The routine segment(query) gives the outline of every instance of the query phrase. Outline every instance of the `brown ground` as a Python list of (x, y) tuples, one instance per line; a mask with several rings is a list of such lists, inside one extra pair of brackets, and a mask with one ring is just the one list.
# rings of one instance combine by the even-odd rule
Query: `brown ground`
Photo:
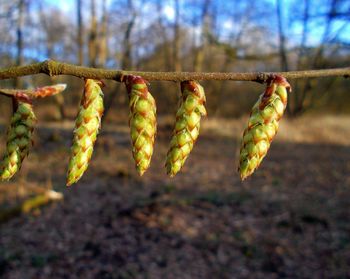
[(37, 145), (14, 182), (1, 184), (2, 208), (19, 200), (38, 184), (64, 192), (64, 200), (0, 225), (0, 278), (247, 278), (350, 278), (350, 117), (311, 117), (293, 121), (284, 120), (279, 134), (262, 166), (253, 177), (241, 184), (235, 170), (239, 139), (246, 119), (234, 121), (220, 120), (210, 120), (206, 122), (199, 140), (183, 171), (174, 179), (166, 178), (163, 165), (170, 133), (168, 120), (162, 120), (151, 169), (141, 178), (137, 177), (132, 163), (127, 127), (105, 127), (99, 139), (91, 166), (82, 181), (68, 189), (63, 186), (71, 134), (70, 124), (59, 125), (60, 129), (49, 126), (41, 127), (37, 134)]

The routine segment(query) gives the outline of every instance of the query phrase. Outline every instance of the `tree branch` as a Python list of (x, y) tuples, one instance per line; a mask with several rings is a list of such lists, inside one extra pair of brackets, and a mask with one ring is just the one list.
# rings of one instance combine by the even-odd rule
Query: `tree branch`
[(122, 82), (126, 75), (138, 75), (149, 81), (173, 81), (198, 80), (221, 80), (244, 81), (253, 81), (263, 83), (270, 77), (274, 75), (281, 75), (288, 79), (309, 78), (314, 78), (330, 76), (342, 76), (346, 78), (350, 77), (350, 67), (329, 69), (299, 71), (279, 72), (246, 72), (242, 73), (236, 72), (225, 73), (215, 72), (210, 73), (194, 72), (152, 72), (134, 71), (110, 70), (99, 68), (93, 68), (78, 66), (66, 63), (63, 63), (51, 60), (47, 60), (45, 61), (24, 66), (18, 66), (0, 70), (0, 80), (9, 79), (23, 76), (39, 74), (42, 73), (50, 76), (65, 75), (70, 75), (82, 78), (101, 79), (107, 79)]

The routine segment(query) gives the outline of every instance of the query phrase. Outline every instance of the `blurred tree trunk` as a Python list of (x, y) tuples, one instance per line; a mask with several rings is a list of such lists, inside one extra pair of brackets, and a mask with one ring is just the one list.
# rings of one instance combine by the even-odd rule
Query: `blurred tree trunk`
[(207, 45), (208, 38), (210, 34), (210, 17), (208, 11), (209, 11), (209, 7), (211, 0), (205, 0), (202, 7), (202, 13), (200, 21), (201, 22), (201, 26), (200, 45), (197, 47), (195, 47), (194, 60), (194, 71), (199, 72), (201, 72), (204, 59), (206, 45)]
[(82, 0), (77, 0), (76, 4), (77, 12), (77, 36), (78, 54), (77, 52), (78, 60), (78, 65), (82, 65), (84, 64), (83, 47), (83, 29), (82, 10)]
[[(308, 0), (304, 0), (303, 22), (302, 37), (298, 53), (297, 70), (299, 70), (303, 68), (302, 62), (305, 55), (306, 43), (307, 38), (309, 30), (308, 28), (310, 4)], [(305, 94), (300, 94), (299, 92), (300, 81), (296, 81), (295, 84), (295, 91), (292, 96), (293, 96), (293, 100), (294, 102), (290, 105), (291, 109), (290, 108), (289, 113), (294, 115), (298, 114), (299, 111), (302, 111), (302, 109), (305, 97)], [(304, 87), (304, 91), (305, 93), (305, 89)]]
[(90, 3), (90, 23), (89, 38), (88, 43), (89, 61), (89, 65), (92, 67), (96, 67), (97, 65), (97, 28), (96, 9), (96, 4), (95, 0), (91, 0)]
[(289, 67), (288, 68), (287, 50), (286, 52), (285, 40), (286, 42), (284, 31), (282, 17), (282, 13), (281, 6), (283, 6), (282, 0), (277, 0), (276, 5), (276, 10), (278, 26), (279, 46), (280, 58), (281, 70), (284, 71), (288, 71)]
[(179, 0), (174, 0), (175, 19), (174, 28), (174, 34), (173, 53), (173, 62), (174, 70), (177, 71), (181, 71), (182, 67), (180, 57), (181, 40), (180, 35), (180, 7)]
[[(24, 18), (25, 8), (26, 8), (26, 4), (25, 0), (20, 0), (18, 4), (18, 17), (17, 21), (16, 40), (17, 53), (16, 60), (16, 65), (18, 66), (23, 65), (24, 61), (23, 52), (24, 47), (23, 38)], [(22, 86), (22, 83), (20, 78), (16, 78), (14, 82), (14, 87), (18, 88)]]
[(326, 44), (329, 40), (329, 38), (328, 38), (330, 34), (332, 29), (332, 25), (333, 21), (336, 17), (336, 10), (337, 4), (340, 0), (333, 0), (330, 4), (329, 11), (327, 17), (327, 21), (325, 29), (323, 34), (321, 43), (318, 47), (315, 56), (314, 55), (312, 66), (314, 67), (321, 66), (323, 61), (323, 55)]
[[(54, 37), (49, 36), (54, 31), (50, 29), (50, 26), (47, 21), (48, 20), (44, 13), (44, 8), (42, 4), (40, 2), (39, 7), (39, 12), (42, 26), (46, 33), (46, 56), (50, 59), (55, 59), (53, 50), (55, 42)], [(65, 103), (64, 94), (58, 94), (53, 96), (53, 98), (57, 107), (57, 112), (58, 112), (55, 116), (56, 120), (62, 120), (66, 118), (65, 107)], [(55, 78), (51, 77), (50, 76), (50, 81), (53, 82)]]
[[(121, 66), (123, 70), (133, 70), (132, 51), (131, 34), (134, 27), (137, 15), (134, 5), (133, 0), (128, 0), (127, 11), (130, 15), (129, 19), (127, 22), (122, 45), (123, 47), (123, 53), (121, 62)], [(103, 123), (107, 117), (115, 99), (118, 95), (119, 97), (118, 103), (126, 103), (126, 94), (116, 94), (121, 90), (119, 90), (122, 85), (118, 84), (115, 90), (111, 93), (109, 98), (106, 100), (104, 114), (102, 119)]]
[[(321, 43), (316, 50), (315, 55), (310, 63), (314, 69), (326, 67), (326, 62), (324, 58), (324, 51), (326, 46), (328, 42), (332, 41), (332, 38), (329, 37), (332, 32), (332, 28), (333, 22), (337, 17), (337, 5), (342, 1), (336, 0), (332, 0), (330, 4), (329, 9), (327, 16), (327, 21), (325, 29), (323, 33), (322, 39)], [(298, 106), (294, 114), (296, 116), (300, 115), (314, 107), (317, 100), (325, 96), (328, 92), (335, 80), (336, 79), (331, 79), (322, 89), (322, 93), (317, 95), (315, 94), (310, 94), (310, 91), (314, 89), (315, 85), (313, 84), (311, 79), (307, 79), (304, 86)]]
[(164, 70), (169, 71), (172, 69), (171, 62), (171, 55), (169, 47), (167, 35), (166, 30), (166, 28), (163, 23), (162, 7), (163, 9), (162, 3), (163, 1), (162, 0), (158, 0), (157, 2), (158, 24), (159, 29), (161, 37), (162, 37), (162, 46), (163, 56), (165, 68)]
[[(294, 118), (301, 115), (315, 106), (316, 98), (320, 98), (328, 93), (335, 79), (330, 80), (325, 86), (322, 95), (313, 94), (309, 96), (311, 91), (315, 88), (310, 78), (305, 81), (296, 81), (296, 87), (297, 91), (292, 95), (295, 95), (294, 100), (295, 100), (293, 108), (289, 112)], [(324, 55), (324, 50), (327, 44), (330, 40), (329, 36), (331, 32), (333, 20), (337, 17), (336, 15), (337, 5), (339, 2), (339, 0), (332, 0), (330, 4), (329, 9), (327, 16), (327, 20), (320, 45), (316, 49), (315, 55), (307, 59), (307, 64), (311, 65), (312, 69), (325, 67)], [(298, 69), (302, 68), (301, 60), (304, 54), (306, 47), (306, 42), (309, 30), (308, 29), (308, 23), (310, 16), (309, 14), (310, 4), (308, 0), (304, 0), (303, 32), (302, 39), (299, 51), (298, 64)], [(299, 88), (299, 83), (303, 82), (304, 84), (303, 88)]]
[(121, 63), (123, 71), (124, 70), (131, 70), (132, 68), (133, 63), (132, 58), (132, 46), (130, 38), (131, 38), (131, 33), (135, 23), (136, 17), (136, 12), (134, 6), (133, 0), (128, 0), (128, 11), (131, 15), (129, 21), (127, 22), (126, 29), (124, 34), (123, 43), (123, 57)]
[(101, 27), (99, 37), (99, 45), (98, 62), (98, 66), (101, 67), (105, 67), (107, 61), (108, 53), (108, 14), (107, 9), (106, 0), (102, 0), (101, 2), (102, 6), (102, 12)]
[[(237, 35), (234, 35), (234, 31), (232, 29), (230, 36), (230, 41), (232, 45), (223, 45), (221, 46), (224, 50), (226, 58), (220, 69), (221, 72), (226, 72), (229, 70), (229, 66), (233, 63), (235, 63), (236, 57), (236, 50), (242, 35), (244, 31), (245, 26), (243, 25)], [(212, 105), (207, 107), (210, 114), (215, 117), (219, 116), (222, 106), (225, 102), (225, 86), (227, 86), (227, 82), (221, 82), (216, 84), (212, 91), (215, 92), (215, 96), (212, 96), (211, 100)], [(207, 36), (211, 36), (211, 41), (216, 45), (220, 45), (218, 38), (214, 36), (215, 32), (211, 29)], [(216, 10), (211, 10), (211, 19), (214, 23), (217, 19), (218, 15)], [(233, 14), (231, 19), (234, 21), (236, 16), (237, 15)], [(208, 27), (209, 29), (209, 24)]]

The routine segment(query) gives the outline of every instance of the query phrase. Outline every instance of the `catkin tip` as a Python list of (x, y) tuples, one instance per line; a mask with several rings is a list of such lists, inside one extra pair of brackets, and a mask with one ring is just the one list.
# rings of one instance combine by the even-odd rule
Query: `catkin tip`
[(142, 177), (144, 174), (146, 170), (137, 168), (137, 172), (140, 177)]

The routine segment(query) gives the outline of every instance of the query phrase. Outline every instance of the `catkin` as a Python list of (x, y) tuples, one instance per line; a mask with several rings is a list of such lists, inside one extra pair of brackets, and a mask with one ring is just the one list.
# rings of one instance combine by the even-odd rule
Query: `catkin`
[(247, 128), (245, 129), (241, 145), (239, 163), (239, 169), (241, 180), (243, 180), (252, 174), (260, 164), (267, 153), (271, 143), (278, 130), (279, 122), (283, 114), (287, 104), (287, 95), (290, 90), (290, 85), (284, 77), (280, 76), (274, 76), (268, 83), (266, 90), (260, 97), (252, 109)]
[(176, 121), (172, 138), (170, 144), (170, 148), (167, 154), (166, 163), (166, 169), (168, 174), (172, 177), (182, 168), (194, 145), (199, 135), (200, 123), (201, 117), (206, 115), (205, 103), (206, 101), (204, 89), (197, 81), (186, 81), (181, 83), (182, 97), (180, 105), (176, 115)]
[(38, 88), (37, 88), (33, 91), (32, 96), (38, 98), (36, 97), (42, 98), (55, 95), (60, 93), (66, 89), (66, 84), (56, 84), (54, 85), (46, 86)]
[(84, 91), (81, 101), (78, 115), (75, 122), (73, 142), (71, 149), (71, 155), (68, 167), (67, 178), (67, 187), (78, 181), (83, 175), (87, 168), (92, 155), (94, 146), (99, 130), (104, 107), (103, 102), (102, 82), (97, 80), (90, 79), (86, 79)]
[(129, 107), (130, 111), (129, 116), (129, 122), (133, 156), (137, 171), (141, 177), (149, 167), (151, 159), (153, 153), (153, 149), (157, 127), (156, 126), (156, 104), (154, 98), (148, 90), (146, 82), (142, 77), (130, 75), (125, 77), (125, 81), (129, 97)]
[(21, 93), (17, 93), (15, 98), (13, 98), (14, 106), (16, 108), (12, 117), (10, 126), (8, 130), (7, 137), (6, 149), (5, 154), (2, 161), (0, 165), (0, 176), (1, 180), (8, 180), (13, 177), (16, 172), (20, 170), (22, 163), (24, 159), (28, 154), (31, 147), (33, 143), (32, 141), (34, 126), (36, 122), (36, 118), (33, 109), (31, 99), (26, 95)]

